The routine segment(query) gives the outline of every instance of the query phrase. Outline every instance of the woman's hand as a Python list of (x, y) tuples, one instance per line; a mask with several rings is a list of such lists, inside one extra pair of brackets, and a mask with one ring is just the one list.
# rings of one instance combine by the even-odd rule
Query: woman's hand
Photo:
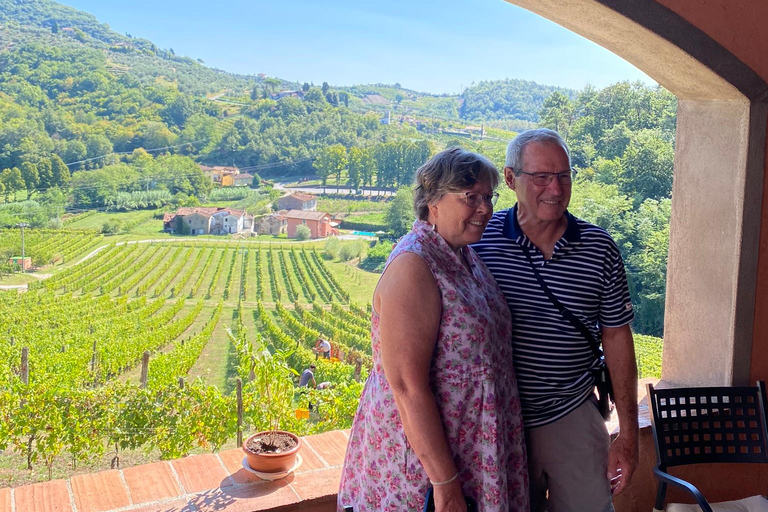
[(432, 488), (435, 504), (435, 512), (467, 512), (467, 506), (462, 490), (461, 485), (458, 480), (445, 485)]

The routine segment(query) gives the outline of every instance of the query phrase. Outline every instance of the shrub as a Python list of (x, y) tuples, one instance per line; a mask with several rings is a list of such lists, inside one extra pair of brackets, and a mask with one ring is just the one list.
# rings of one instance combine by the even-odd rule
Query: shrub
[(341, 242), (338, 238), (334, 237), (328, 237), (325, 242), (324, 252), (332, 259), (338, 258), (341, 244)]
[(311, 232), (309, 228), (307, 226), (303, 225), (299, 225), (296, 229), (296, 239), (301, 241), (306, 240), (308, 240), (311, 236)]
[(343, 242), (339, 251), (339, 256), (342, 261), (347, 261), (359, 257), (360, 259), (364, 258), (369, 245), (364, 240), (353, 240), (355, 241)]
[(117, 234), (121, 231), (122, 227), (122, 222), (116, 219), (112, 219), (105, 222), (102, 226), (101, 232), (106, 235), (113, 235)]

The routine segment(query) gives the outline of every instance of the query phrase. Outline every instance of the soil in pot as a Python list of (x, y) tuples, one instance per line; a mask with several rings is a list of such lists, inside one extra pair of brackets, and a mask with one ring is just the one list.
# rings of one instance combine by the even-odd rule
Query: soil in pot
[(270, 433), (265, 433), (258, 437), (249, 438), (246, 445), (248, 449), (260, 454), (274, 454), (283, 453), (292, 449), (297, 445), (296, 439), (286, 433), (280, 432), (274, 432)]

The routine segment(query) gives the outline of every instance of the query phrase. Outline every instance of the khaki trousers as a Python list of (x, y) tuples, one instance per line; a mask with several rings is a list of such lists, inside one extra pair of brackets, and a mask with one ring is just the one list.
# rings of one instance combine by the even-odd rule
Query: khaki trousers
[(526, 430), (530, 484), (531, 512), (613, 512), (609, 481), (606, 476), (609, 444), (610, 440), (603, 420), (591, 398), (579, 407), (564, 417), (550, 424)]

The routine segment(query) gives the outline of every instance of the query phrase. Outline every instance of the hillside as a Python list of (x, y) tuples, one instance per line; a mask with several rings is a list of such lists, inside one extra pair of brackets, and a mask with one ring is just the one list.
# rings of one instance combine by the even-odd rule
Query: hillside
[(161, 49), (150, 41), (117, 33), (88, 13), (48, 0), (0, 0), (0, 49), (8, 50), (26, 44), (35, 43), (58, 47), (66, 52), (82, 48), (98, 49), (107, 55), (106, 66), (116, 74), (128, 73), (142, 84), (166, 83), (181, 91), (200, 96), (227, 88), (242, 88), (264, 81), (260, 78), (240, 76), (212, 69), (191, 58), (177, 55), (170, 49)]
[(484, 81), (472, 85), (462, 93), (462, 102), (459, 112), (462, 119), (491, 121), (498, 120), (513, 120), (535, 122), (539, 122), (539, 114), (544, 105), (545, 100), (555, 92), (559, 92), (573, 100), (576, 96), (577, 92), (573, 90), (554, 86), (542, 85), (532, 81), (515, 79)]

